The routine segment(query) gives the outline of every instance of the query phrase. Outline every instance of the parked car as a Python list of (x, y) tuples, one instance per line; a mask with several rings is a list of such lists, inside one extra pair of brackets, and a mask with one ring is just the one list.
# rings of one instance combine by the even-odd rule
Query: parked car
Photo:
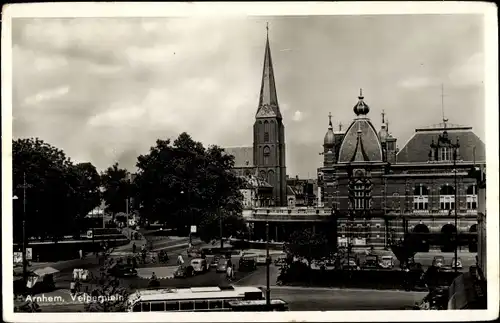
[(443, 256), (435, 256), (433, 259), (432, 265), (436, 267), (440, 267), (444, 266), (445, 262), (445, 260)]
[(210, 263), (210, 267), (216, 268), (218, 265), (220, 259), (224, 259), (225, 257), (222, 255), (214, 255), (211, 260)]
[(259, 255), (256, 257), (256, 261), (257, 265), (265, 265), (267, 260), (267, 259), (265, 255)]
[(394, 267), (394, 260), (393, 256), (389, 256), (391, 255), (387, 256), (382, 256), (379, 263), (380, 267), (386, 269), (390, 269)]
[(379, 267), (379, 263), (378, 256), (376, 255), (367, 255), (365, 259), (365, 261), (363, 265), (364, 268), (371, 269), (377, 268)]
[(109, 268), (108, 271), (109, 274), (116, 277), (133, 277), (137, 276), (137, 270), (134, 269), (132, 265), (124, 264), (115, 264)]
[(243, 256), (242, 256), (239, 261), (239, 271), (251, 271), (256, 269), (257, 267), (255, 256), (247, 255)]
[(192, 266), (180, 265), (178, 268), (174, 273), (174, 277), (177, 278), (185, 278), (194, 276), (194, 271)]
[(217, 267), (216, 268), (216, 272), (218, 273), (222, 272), (226, 272), (227, 268), (227, 267), (232, 266), (232, 262), (231, 259), (229, 259), (221, 258), (218, 263)]
[(208, 263), (207, 263), (206, 259), (198, 258), (194, 258), (196, 259), (192, 259), (190, 264), (191, 264), (195, 273), (204, 273), (208, 271), (209, 269)]
[(197, 258), (201, 256), (201, 250), (197, 248), (191, 247), (193, 248), (189, 248), (187, 252), (188, 257)]
[(455, 262), (454, 260), (456, 259), (452, 259), (451, 267), (454, 269), (456, 268), (459, 269), (463, 268), (461, 258), (457, 258)]
[(342, 269), (345, 270), (359, 270), (360, 268), (357, 263), (356, 260), (357, 259), (351, 258), (347, 259), (345, 259), (342, 264)]

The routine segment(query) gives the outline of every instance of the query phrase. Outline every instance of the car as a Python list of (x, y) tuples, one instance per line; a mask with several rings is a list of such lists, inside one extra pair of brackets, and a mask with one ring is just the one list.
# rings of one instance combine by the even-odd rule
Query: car
[(226, 272), (227, 268), (227, 267), (232, 266), (232, 262), (231, 259), (229, 259), (221, 258), (218, 263), (217, 267), (216, 268), (216, 272), (218, 273), (222, 272)]
[(194, 276), (194, 271), (192, 266), (188, 266), (182, 265), (178, 267), (178, 268), (174, 273), (174, 277), (177, 278), (185, 278)]
[(192, 247), (187, 250), (187, 253), (188, 257), (195, 258), (197, 258), (201, 256), (201, 250), (197, 248)]
[(363, 265), (363, 268), (372, 269), (377, 268), (379, 267), (379, 263), (378, 256), (376, 255), (367, 255), (365, 259), (365, 261)]
[(267, 259), (265, 255), (259, 255), (256, 257), (256, 261), (257, 265), (265, 265), (267, 263)]
[(452, 259), (451, 267), (454, 269), (456, 268), (459, 269), (463, 268), (463, 267), (462, 263), (461, 258), (457, 258), (455, 263), (453, 260), (455, 259)]
[(132, 265), (124, 264), (113, 264), (108, 270), (108, 274), (109, 274), (116, 277), (134, 277), (138, 275), (137, 271)]
[(215, 268), (217, 267), (220, 259), (224, 259), (225, 257), (222, 255), (214, 255), (211, 260), (210, 263), (210, 267)]
[(238, 268), (239, 266), (239, 271), (251, 271), (256, 269), (257, 267), (256, 261), (254, 256), (250, 256), (246, 255), (240, 258)]
[(388, 269), (392, 269), (394, 266), (394, 260), (393, 256), (389, 256), (391, 255), (387, 256), (382, 256), (380, 260), (379, 265), (381, 268)]
[(199, 258), (195, 258), (191, 260), (190, 265), (192, 266), (195, 273), (204, 273), (208, 271), (209, 269), (208, 263), (207, 263), (206, 259)]
[(443, 267), (445, 262), (443, 256), (435, 256), (433, 259), (432, 266), (439, 267)]
[(358, 270), (359, 268), (359, 267), (355, 259), (353, 258), (348, 259), (350, 260), (345, 259), (343, 262), (342, 267), (342, 269), (346, 270), (347, 269), (354, 270)]

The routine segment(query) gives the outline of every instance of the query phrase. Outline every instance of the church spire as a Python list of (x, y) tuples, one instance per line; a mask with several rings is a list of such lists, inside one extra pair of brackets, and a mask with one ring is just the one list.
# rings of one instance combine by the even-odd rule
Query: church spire
[(279, 108), (273, 67), (269, 42), (269, 27), (266, 23), (266, 43), (262, 79), (260, 93), (259, 103), (256, 118), (263, 117), (276, 117), (280, 119), (282, 118)]

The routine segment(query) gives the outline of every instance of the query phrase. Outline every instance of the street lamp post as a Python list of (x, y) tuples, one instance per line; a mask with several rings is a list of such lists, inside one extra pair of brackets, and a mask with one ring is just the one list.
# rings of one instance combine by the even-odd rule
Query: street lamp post
[(454, 215), (455, 235), (454, 265), (454, 269), (456, 274), (458, 271), (457, 261), (458, 259), (458, 223), (457, 202), (458, 204), (457, 197), (457, 193), (458, 187), (457, 182), (457, 163), (456, 165), (457, 159), (457, 150), (459, 146), (458, 142), (457, 144), (452, 146), (453, 150), (453, 154), (454, 176), (454, 182), (455, 186), (454, 195)]
[[(192, 218), (192, 214), (190, 211), (190, 216), (189, 233), (189, 245), (191, 248), (192, 244), (192, 237), (191, 228), (193, 220)], [(186, 193), (182, 190), (180, 193), (181, 195), (182, 193), (182, 195)], [(187, 199), (189, 204), (189, 197)], [(187, 195), (189, 193), (187, 192), (186, 192)]]
[[(23, 184), (20, 186), (23, 190), (23, 210), (22, 231), (22, 256), (23, 274), (23, 278), (25, 285), (27, 282), (27, 265), (26, 248), (27, 250), (26, 241), (26, 202), (27, 204), (26, 195), (26, 190), (29, 186), (26, 182), (26, 174), (27, 173), (23, 172)], [(13, 196), (13, 200), (18, 200), (18, 196)]]
[[(270, 278), (270, 265), (271, 259), (270, 261), (269, 246), (269, 222), (267, 217), (266, 220), (266, 303), (268, 310), (270, 307)], [(267, 215), (268, 218), (269, 213), (269, 209)]]

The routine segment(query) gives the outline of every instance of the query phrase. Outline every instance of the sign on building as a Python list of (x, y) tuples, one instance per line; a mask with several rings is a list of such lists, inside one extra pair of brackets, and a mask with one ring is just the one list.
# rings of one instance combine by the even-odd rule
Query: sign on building
[(88, 239), (92, 239), (93, 238), (93, 234), (92, 230), (88, 230), (87, 233), (87, 237)]
[(366, 238), (354, 238), (353, 240), (353, 244), (357, 246), (363, 245), (362, 246), (366, 245)]
[(28, 260), (32, 260), (32, 248), (26, 248), (26, 259)]
[(341, 247), (347, 247), (348, 245), (348, 240), (347, 238), (339, 237), (338, 238), (338, 246)]
[(191, 231), (189, 232), (193, 233), (196, 233), (197, 229), (196, 225), (192, 225), (191, 227)]

